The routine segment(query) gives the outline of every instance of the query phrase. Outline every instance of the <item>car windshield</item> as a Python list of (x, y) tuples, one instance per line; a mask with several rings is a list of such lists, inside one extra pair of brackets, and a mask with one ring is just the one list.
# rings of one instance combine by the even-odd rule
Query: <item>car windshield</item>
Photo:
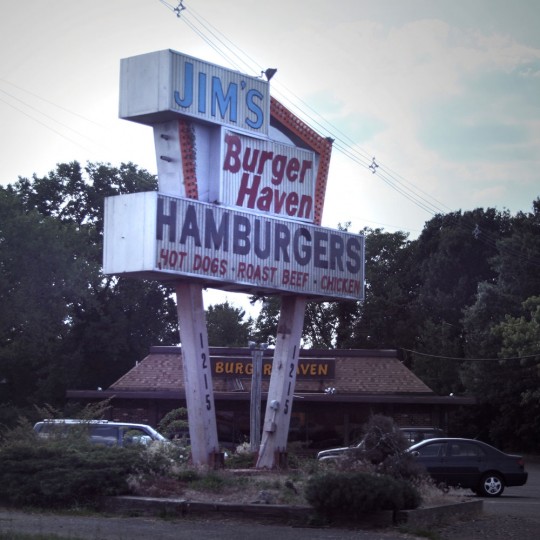
[(428, 457), (434, 457), (444, 455), (445, 449), (447, 443), (435, 440), (432, 442), (426, 443), (425, 441), (418, 443), (414, 445), (409, 448), (409, 452), (415, 452), (419, 454), (417, 455)]

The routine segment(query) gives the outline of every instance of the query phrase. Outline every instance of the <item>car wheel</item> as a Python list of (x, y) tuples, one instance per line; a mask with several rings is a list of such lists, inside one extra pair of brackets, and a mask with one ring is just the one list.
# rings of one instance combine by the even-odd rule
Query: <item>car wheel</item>
[(484, 475), (481, 481), (478, 492), (481, 496), (488, 497), (498, 497), (503, 493), (504, 489), (504, 485), (502, 477), (497, 473), (489, 473)]

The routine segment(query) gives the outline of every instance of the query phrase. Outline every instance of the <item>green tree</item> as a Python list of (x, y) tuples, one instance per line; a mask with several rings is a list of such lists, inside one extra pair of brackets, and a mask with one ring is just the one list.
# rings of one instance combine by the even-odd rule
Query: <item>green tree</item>
[(261, 297), (251, 297), (251, 302), (254, 303), (258, 301), (262, 302), (262, 307), (254, 323), (253, 334), (255, 341), (262, 343), (267, 343), (270, 345), (275, 345), (275, 341), (279, 317), (281, 302), (280, 297), (276, 295), (275, 296)]
[(463, 421), (463, 426), (472, 425), (478, 426), (477, 432), (497, 443), (507, 443), (512, 440), (516, 445), (531, 444), (535, 438), (522, 436), (520, 426), (531, 434), (539, 412), (534, 400), (535, 393), (528, 384), (537, 385), (535, 361), (530, 359), (518, 360), (522, 357), (539, 352), (538, 339), (534, 347), (534, 317), (533, 312), (534, 298), (540, 294), (538, 275), (540, 264), (540, 245), (538, 241), (540, 224), (539, 201), (533, 202), (533, 212), (526, 214), (521, 212), (509, 220), (505, 233), (498, 240), (480, 231), (479, 240), (496, 246), (497, 251), (490, 261), (497, 278), (479, 283), (475, 302), (464, 310), (465, 352), (468, 358), (519, 358), (515, 360), (494, 362), (468, 361), (463, 364), (460, 375), (467, 391), (478, 398), (480, 406), (467, 412)]
[[(335, 344), (338, 320), (336, 309), (336, 303), (320, 302), (313, 301), (306, 304), (302, 336), (304, 348), (332, 348)], [(281, 297), (279, 295), (262, 298), (263, 305), (253, 325), (253, 336), (256, 341), (275, 345), (281, 305)], [(258, 299), (252, 298), (253, 303)]]
[(540, 297), (531, 297), (522, 304), (522, 312), (518, 317), (506, 316), (505, 320), (492, 328), (492, 333), (497, 337), (501, 344), (499, 355), (500, 360), (473, 361), (469, 362), (463, 376), (470, 391), (477, 396), (480, 406), (476, 415), (481, 421), (476, 420), (474, 424), (484, 424), (484, 435), (498, 445), (526, 451), (536, 452), (540, 447), (540, 398), (539, 386), (540, 348)]
[(170, 290), (159, 283), (104, 276), (101, 271), (103, 220), (103, 197), (110, 195), (155, 189), (156, 178), (132, 164), (124, 164), (117, 168), (102, 164), (89, 164), (83, 169), (77, 162), (59, 165), (45, 177), (21, 178), (14, 184), (0, 189), (1, 221), (0, 228), (0, 382), (1, 409), (7, 420), (22, 408), (46, 402), (61, 406), (67, 388), (86, 388), (107, 387), (147, 354), (150, 345), (178, 343), (176, 311)]
[(467, 335), (464, 328), (463, 312), (476, 301), (479, 284), (493, 282), (497, 274), (490, 262), (497, 254), (497, 241), (509, 234), (511, 223), (509, 214), (491, 209), (477, 209), (469, 212), (454, 212), (444, 215), (439, 215), (427, 222), (420, 236), (415, 242), (410, 263), (417, 268), (417, 283), (415, 297), (411, 307), (417, 319), (415, 349), (430, 356), (413, 355), (412, 370), (439, 394), (460, 393), (464, 390), (460, 376), (461, 362), (445, 358), (465, 358), (467, 345)]
[(209, 346), (232, 347), (246, 347), (250, 338), (252, 323), (252, 319), (245, 320), (245, 312), (243, 309), (230, 305), (227, 300), (226, 302), (209, 306), (206, 313)]
[(336, 333), (339, 337), (338, 346), (344, 348), (385, 348), (410, 346), (414, 332), (414, 326), (410, 324), (413, 317), (411, 310), (412, 291), (410, 269), (408, 263), (410, 245), (407, 234), (402, 232), (387, 233), (380, 229), (365, 228), (363, 232), (365, 236), (365, 301), (356, 303), (356, 315), (353, 302), (345, 302), (336, 307), (338, 321)]
[(0, 189), (0, 206), (2, 217), (0, 225), (0, 337), (0, 399), (4, 405), (23, 406), (36, 399), (54, 385), (51, 379), (61, 380), (63, 374), (52, 377), (51, 366), (59, 357), (70, 330), (70, 305), (80, 301), (81, 296), (85, 294), (87, 263), (76, 256), (77, 232), (72, 225), (65, 225), (50, 217), (41, 216), (35, 209), (26, 212), (17, 195), (7, 189)]

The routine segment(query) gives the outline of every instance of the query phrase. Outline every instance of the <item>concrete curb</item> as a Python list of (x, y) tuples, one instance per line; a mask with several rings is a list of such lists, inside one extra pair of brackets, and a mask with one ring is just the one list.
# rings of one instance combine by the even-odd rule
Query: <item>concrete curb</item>
[[(307, 524), (314, 515), (313, 508), (309, 506), (296, 506), (260, 504), (202, 503), (176, 498), (161, 498), (126, 496), (120, 497), (108, 497), (104, 502), (102, 510), (111, 513), (132, 516), (149, 515), (161, 517), (183, 517), (201, 515), (217, 515), (262, 521), (269, 520), (278, 520), (283, 523)], [(426, 528), (445, 525), (453, 522), (471, 519), (481, 514), (483, 510), (483, 500), (477, 500), (445, 505), (393, 512), (394, 511), (382, 511), (368, 515), (360, 523), (376, 527), (390, 527), (396, 525), (404, 525), (411, 528)]]
[(395, 522), (399, 524), (404, 524), (409, 527), (414, 528), (429, 528), (435, 526), (440, 526), (449, 524), (456, 521), (465, 521), (476, 517), (482, 514), (483, 510), (483, 500), (479, 500), (469, 501), (445, 505), (400, 511), (396, 512)]
[(308, 506), (293, 506), (262, 504), (201, 503), (177, 498), (161, 498), (126, 496), (106, 498), (103, 508), (104, 511), (126, 515), (144, 515), (185, 517), (189, 515), (214, 514), (226, 515), (230, 517), (237, 517), (253, 519), (279, 519), (283, 521), (296, 521), (303, 522), (307, 521), (312, 513), (312, 508)]

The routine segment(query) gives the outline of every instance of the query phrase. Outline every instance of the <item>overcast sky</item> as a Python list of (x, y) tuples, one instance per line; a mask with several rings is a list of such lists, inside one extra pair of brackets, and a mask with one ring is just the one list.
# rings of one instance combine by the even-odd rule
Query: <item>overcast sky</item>
[[(365, 226), (407, 231), (414, 238), (434, 213), (490, 207), (529, 212), (540, 193), (540, 6), (536, 0), (295, 0), (260, 2), (249, 0), (184, 0), (180, 18), (171, 10), (179, 4), (176, 0), (93, 0), (87, 3), (70, 0), (0, 0), (2, 11), (0, 22), (0, 184), (7, 185), (21, 176), (44, 175), (60, 163), (71, 161), (132, 162), (156, 173), (152, 128), (118, 119), (119, 59), (162, 49), (171, 49), (256, 76), (270, 66), (279, 70), (271, 82), (271, 93), (322, 134), (335, 139), (323, 221), (328, 228), (350, 221), (355, 233)], [(369, 169), (373, 156), (379, 166), (375, 175)]]

